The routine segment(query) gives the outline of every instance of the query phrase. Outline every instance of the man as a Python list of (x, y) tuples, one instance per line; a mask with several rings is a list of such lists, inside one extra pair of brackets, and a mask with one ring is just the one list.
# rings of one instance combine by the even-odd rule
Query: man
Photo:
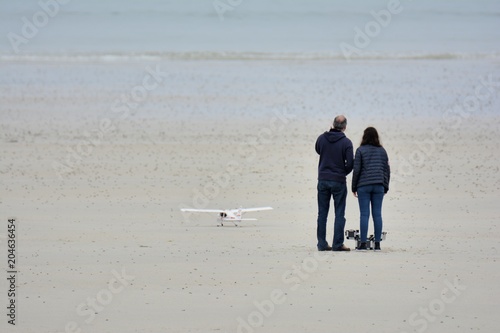
[[(344, 134), (347, 124), (347, 119), (342, 115), (338, 115), (334, 120), (332, 128), (318, 137), (315, 148), (319, 155), (317, 195), (318, 203), (317, 236), (318, 242), (317, 246), (319, 251), (331, 250), (336, 251), (350, 251), (350, 249), (344, 245), (345, 209), (347, 193), (346, 176), (353, 170), (353, 147), (352, 143)], [(334, 235), (331, 248), (326, 240), (326, 228), (331, 196), (333, 198), (335, 210)]]

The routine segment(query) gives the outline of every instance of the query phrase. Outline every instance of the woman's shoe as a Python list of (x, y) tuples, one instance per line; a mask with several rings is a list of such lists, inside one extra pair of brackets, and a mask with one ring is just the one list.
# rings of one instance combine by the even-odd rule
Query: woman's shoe
[(375, 249), (373, 250), (378, 251), (382, 250), (381, 249), (380, 246), (380, 242), (375, 242)]

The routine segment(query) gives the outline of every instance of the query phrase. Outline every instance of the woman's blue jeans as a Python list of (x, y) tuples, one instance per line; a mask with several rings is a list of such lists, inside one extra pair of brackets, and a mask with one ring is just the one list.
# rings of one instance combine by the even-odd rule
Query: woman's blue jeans
[(368, 225), (370, 214), (370, 207), (371, 205), (372, 216), (374, 224), (374, 233), (375, 241), (379, 242), (381, 239), (383, 223), (382, 218), (382, 204), (384, 196), (384, 189), (383, 185), (368, 185), (364, 186), (358, 187), (357, 192), (360, 211), (360, 235), (362, 243), (367, 241)]

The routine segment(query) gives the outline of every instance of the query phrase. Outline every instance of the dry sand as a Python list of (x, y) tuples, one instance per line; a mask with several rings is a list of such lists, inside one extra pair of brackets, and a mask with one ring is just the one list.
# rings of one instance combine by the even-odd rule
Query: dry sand
[[(1, 173), (1, 267), (6, 267), (6, 221), (12, 216), (18, 219), (17, 327), (7, 324), (7, 279), (1, 279), (1, 332), (285, 332), (494, 332), (499, 303), (499, 150), (496, 140), (500, 132), (498, 62), (465, 60), (327, 62), (263, 61), (197, 61), (148, 63), (30, 62), (5, 62), (0, 65)], [(327, 129), (334, 115), (342, 113), (349, 119), (347, 134), (357, 147), (364, 127), (372, 125), (378, 128), (391, 160), (393, 180), (383, 205), (384, 231), (389, 232), (380, 252), (320, 253), (316, 251), (316, 155), (313, 147), (317, 136)], [(247, 214), (260, 219), (217, 229), (214, 215), (181, 214), (180, 207), (235, 208), (241, 205), (247, 207), (271, 205), (274, 211)], [(358, 208), (354, 196), (348, 195), (345, 229), (358, 229)], [(168, 73), (156, 79), (159, 85), (139, 96), (148, 68)], [(496, 84), (480, 90), (482, 100), (473, 97), (488, 75)], [(466, 98), (477, 103), (467, 110), (463, 105)], [(333, 223), (329, 218), (328, 237), (332, 238)]]

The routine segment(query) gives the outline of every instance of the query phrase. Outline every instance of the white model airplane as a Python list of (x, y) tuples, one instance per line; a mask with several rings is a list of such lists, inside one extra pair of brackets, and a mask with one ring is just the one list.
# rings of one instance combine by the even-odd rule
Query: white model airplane
[(244, 208), (239, 207), (241, 208), (237, 209), (224, 210), (210, 209), (191, 209), (185, 208), (180, 211), (187, 212), (201, 212), (218, 213), (218, 220), (220, 224), (216, 226), (223, 226), (223, 223), (227, 221), (234, 223), (235, 226), (237, 226), (236, 222), (251, 220), (258, 220), (254, 218), (242, 218), (242, 213), (247, 212), (270, 210), (274, 208), (270, 207)]

